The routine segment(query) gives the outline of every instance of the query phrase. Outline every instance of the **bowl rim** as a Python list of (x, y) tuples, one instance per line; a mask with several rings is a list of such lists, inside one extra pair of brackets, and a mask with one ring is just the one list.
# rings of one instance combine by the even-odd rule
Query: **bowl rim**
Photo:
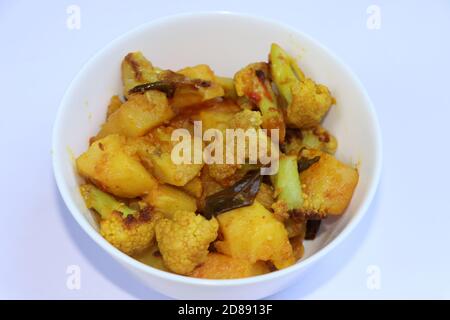
[[(382, 143), (381, 132), (377, 116), (373, 105), (364, 87), (359, 79), (348, 66), (329, 49), (307, 34), (281, 22), (265, 17), (250, 14), (227, 11), (194, 11), (165, 16), (144, 23), (117, 37), (104, 46), (88, 59), (69, 84), (59, 105), (52, 133), (52, 154), (53, 170), (57, 186), (64, 202), (74, 218), (84, 231), (104, 250), (118, 261), (129, 265), (138, 270), (156, 277), (173, 282), (181, 282), (185, 284), (203, 286), (221, 286), (230, 287), (264, 282), (294, 274), (319, 260), (341, 243), (359, 223), (371, 204), (379, 183), (382, 165)], [(265, 274), (246, 278), (232, 279), (199, 279), (168, 272), (147, 265), (123, 253), (108, 242), (93, 228), (77, 208), (73, 200), (63, 177), (62, 161), (59, 161), (59, 151), (62, 147), (59, 137), (59, 133), (63, 125), (61, 120), (67, 107), (69, 98), (74, 90), (74, 85), (85, 71), (96, 62), (103, 52), (107, 51), (126, 38), (134, 34), (155, 26), (175, 22), (179, 19), (188, 18), (192, 19), (215, 15), (220, 17), (224, 15), (233, 16), (239, 19), (245, 19), (274, 26), (283, 29), (296, 37), (300, 36), (306, 39), (325, 53), (349, 75), (365, 101), (365, 107), (369, 113), (374, 134), (374, 175), (368, 186), (368, 191), (363, 195), (362, 204), (356, 214), (335, 238), (308, 258), (299, 261), (290, 267)]]

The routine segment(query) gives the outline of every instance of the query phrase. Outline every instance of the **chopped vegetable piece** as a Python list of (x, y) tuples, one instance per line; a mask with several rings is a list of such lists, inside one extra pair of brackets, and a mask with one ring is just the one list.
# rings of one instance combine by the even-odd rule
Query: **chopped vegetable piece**
[(85, 202), (87, 207), (94, 210), (98, 212), (103, 219), (108, 218), (112, 212), (120, 212), (124, 217), (138, 213), (138, 210), (130, 208), (110, 195), (102, 191), (94, 186), (90, 184), (85, 184), (80, 187), (80, 191)]
[(153, 173), (156, 178), (161, 182), (170, 184), (176, 186), (184, 186), (190, 181), (198, 175), (204, 164), (176, 164), (172, 161), (171, 154), (167, 152), (162, 152), (158, 149), (153, 153), (149, 155), (153, 168)]
[(202, 182), (200, 177), (196, 177), (194, 178), (183, 186), (182, 189), (190, 195), (196, 198), (200, 198), (202, 196), (203, 190)]
[(216, 218), (219, 222), (221, 236), (220, 240), (215, 242), (215, 246), (218, 252), (228, 255), (234, 258), (245, 259), (253, 263), (259, 261), (271, 261), (278, 270), (289, 266), (295, 263), (295, 260), (289, 240), (287, 231), (282, 223), (275, 218), (273, 214), (257, 201), (252, 204), (253, 205), (235, 209), (220, 215)]
[(304, 148), (321, 150), (330, 154), (335, 154), (337, 147), (337, 139), (321, 126), (318, 125), (311, 128), (302, 130), (296, 129), (291, 129), (287, 130), (285, 150), (286, 154), (298, 155), (302, 150)]
[(298, 161), (298, 171), (301, 172), (306, 170), (312, 165), (320, 160), (320, 156), (315, 156), (317, 157), (310, 158), (304, 157), (300, 157), (300, 159)]
[(197, 78), (191, 78), (187, 75), (198, 76), (202, 76), (205, 70), (194, 69), (197, 67), (190, 67), (191, 71), (187, 73), (187, 69), (182, 69), (179, 74), (169, 70), (153, 70), (154, 74), (155, 74), (151, 81), (138, 82), (136, 86), (132, 86), (126, 93), (128, 95), (136, 93), (143, 93), (150, 90), (155, 90), (163, 92), (171, 99), (171, 106), (175, 108), (181, 108), (206, 101), (214, 98), (224, 96), (224, 89), (217, 83), (211, 80), (214, 76), (212, 70), (209, 70), (212, 75), (207, 77), (209, 79)]
[(155, 239), (155, 222), (160, 218), (159, 214), (152, 212), (150, 207), (146, 207), (134, 215), (128, 215), (125, 219), (122, 214), (114, 210), (107, 219), (102, 219), (99, 223), (100, 234), (109, 242), (114, 246), (125, 253), (131, 255), (141, 253), (151, 247)]
[(199, 265), (207, 259), (209, 245), (217, 238), (218, 223), (215, 218), (207, 220), (202, 216), (188, 211), (175, 211), (170, 219), (164, 218), (157, 221), (155, 228), (157, 241), (165, 266), (173, 272), (186, 275), (190, 273)]
[(107, 118), (116, 111), (120, 108), (123, 103), (118, 95), (113, 95), (115, 96), (112, 96), (108, 105), (107, 112)]
[(271, 209), (272, 206), (274, 202), (273, 195), (273, 190), (270, 185), (269, 185), (265, 183), (261, 183), (260, 189), (256, 196), (256, 200), (262, 204), (266, 209)]
[(316, 84), (313, 80), (305, 77), (293, 58), (288, 55), (282, 48), (275, 44), (272, 44), (270, 56), (271, 75), (281, 95), (287, 103), (286, 116), (286, 121), (288, 125), (294, 126), (300, 128), (309, 128), (319, 124), (331, 106), (336, 102), (326, 86), (320, 84)]
[(259, 190), (261, 183), (260, 171), (256, 170), (248, 173), (239, 181), (230, 187), (211, 195), (207, 196), (205, 200), (205, 205), (203, 209), (203, 215), (209, 219), (211, 217), (230, 210), (242, 207), (252, 205)]
[(321, 220), (313, 220), (309, 219), (308, 221), (307, 219), (306, 227), (305, 240), (314, 240), (317, 235), (318, 232), (321, 224)]
[(93, 209), (100, 214), (99, 229), (101, 235), (114, 246), (127, 254), (133, 255), (141, 252), (150, 247), (154, 240), (154, 231), (155, 221), (159, 219), (159, 215), (151, 211), (148, 205), (138, 209), (133, 209), (92, 185), (86, 184), (80, 187), (80, 191), (88, 208)]
[(298, 237), (304, 238), (306, 230), (306, 220), (302, 219), (295, 219), (291, 217), (287, 219), (284, 222), (285, 227), (288, 233), (289, 238)]
[(168, 100), (164, 93), (157, 91), (148, 91), (143, 94), (138, 94), (130, 95), (128, 100), (120, 106), (120, 108), (110, 115), (95, 138), (99, 139), (115, 133), (130, 137), (138, 137), (147, 134), (151, 129), (156, 127), (173, 118), (175, 114), (169, 105)]
[(209, 253), (204, 263), (199, 266), (189, 275), (196, 278), (215, 279), (232, 279), (250, 277), (270, 272), (270, 270), (266, 263), (262, 261), (257, 261), (256, 263), (252, 263), (245, 259), (234, 258), (229, 256), (217, 253)]
[(129, 142), (125, 137), (116, 134), (112, 134), (94, 142), (87, 151), (77, 158), (76, 163), (78, 172), (85, 178), (101, 189), (118, 197), (133, 198), (149, 193), (153, 188), (157, 186), (157, 181), (146, 169), (141, 162), (130, 149)]
[(146, 59), (141, 52), (131, 52), (125, 56), (122, 62), (121, 67), (123, 87), (126, 98), (128, 98), (128, 93), (130, 89), (138, 85), (150, 82), (158, 81), (158, 73), (156, 69), (152, 66), (151, 62)]
[(199, 65), (187, 67), (177, 71), (177, 73), (191, 79), (199, 79), (208, 81), (212, 82), (216, 81), (216, 77), (213, 71), (208, 65), (204, 64), (199, 64)]
[(194, 212), (197, 210), (196, 200), (192, 197), (181, 190), (171, 186), (167, 185), (160, 185), (152, 191), (145, 199), (154, 209), (163, 213), (167, 216), (171, 216), (173, 212), (182, 210)]
[[(269, 56), (271, 71), (272, 78), (275, 83), (276, 84), (281, 95), (285, 98), (288, 105), (292, 102), (292, 95), (291, 88), (292, 84), (300, 81), (292, 68), (293, 62), (292, 58), (279, 46), (277, 44), (273, 43), (271, 47), (270, 55)], [(300, 74), (304, 79), (303, 73)]]
[(296, 260), (298, 260), (302, 258), (304, 254), (303, 238), (301, 236), (297, 236), (289, 239), (291, 246), (293, 250), (293, 254)]
[(289, 210), (296, 210), (302, 208), (303, 200), (299, 174), (297, 166), (297, 160), (296, 156), (291, 156), (281, 155), (279, 163), (279, 168), (278, 172), (273, 179), (273, 183), (275, 187), (275, 191), (278, 195), (278, 200), (284, 201), (287, 205)]
[(331, 155), (317, 150), (303, 149), (301, 156), (312, 158), (320, 155), (320, 160), (313, 164), (306, 170), (300, 173), (300, 177), (305, 196), (305, 200), (300, 211), (308, 217), (315, 216), (324, 217), (328, 215), (341, 215), (345, 210), (349, 204), (358, 181), (359, 177), (357, 169), (341, 162)]
[(224, 96), (227, 98), (236, 99), (237, 97), (236, 91), (234, 86), (234, 82), (232, 78), (222, 77), (216, 77), (216, 79), (219, 85), (221, 85), (224, 90)]
[(238, 72), (234, 75), (234, 80), (237, 96), (246, 96), (251, 101), (258, 106), (262, 115), (262, 127), (266, 129), (279, 129), (279, 138), (280, 142), (284, 142), (285, 134), (286, 130), (282, 111), (278, 108), (276, 98), (271, 86), (269, 79), (269, 69), (267, 63), (255, 63), (249, 65)]

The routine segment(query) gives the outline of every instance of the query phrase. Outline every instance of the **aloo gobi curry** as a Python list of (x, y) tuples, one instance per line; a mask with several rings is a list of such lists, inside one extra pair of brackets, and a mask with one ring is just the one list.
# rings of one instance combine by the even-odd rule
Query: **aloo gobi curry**
[[(352, 165), (343, 163), (334, 157), (338, 144), (337, 139), (320, 124), (336, 101), (326, 85), (319, 84), (305, 74), (294, 59), (276, 43), (271, 45), (268, 61), (252, 63), (237, 71), (232, 79), (215, 75), (210, 66), (203, 64), (184, 68), (178, 71), (164, 70), (155, 66), (138, 51), (126, 55), (121, 64), (123, 92), (112, 97), (107, 108), (106, 118), (96, 136), (90, 139), (88, 149), (76, 159), (77, 170), (84, 180), (80, 190), (87, 207), (92, 210), (98, 222), (100, 234), (117, 249), (144, 263), (169, 272), (197, 278), (226, 279), (249, 277), (276, 271), (294, 265), (304, 254), (303, 242), (314, 239), (319, 233), (320, 222), (330, 216), (341, 216), (348, 206), (358, 182), (358, 170)], [(173, 158), (173, 151), (177, 143), (172, 137), (176, 130), (193, 133), (195, 123), (200, 123), (202, 132), (212, 129), (219, 133), (231, 129), (277, 130), (278, 136), (274, 142), (269, 134), (258, 135), (258, 142), (269, 142), (269, 153), (279, 149), (277, 171), (270, 175), (261, 175), (261, 169), (268, 165), (258, 158), (245, 162), (212, 163), (204, 160), (188, 163), (177, 163)], [(207, 148), (210, 143), (226, 143), (216, 138), (201, 142), (202, 148)], [(242, 158), (247, 159), (251, 148), (247, 146)]]

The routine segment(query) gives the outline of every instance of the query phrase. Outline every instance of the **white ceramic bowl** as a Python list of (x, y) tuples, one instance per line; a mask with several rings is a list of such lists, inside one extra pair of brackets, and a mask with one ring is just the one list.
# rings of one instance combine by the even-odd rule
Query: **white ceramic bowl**
[[(53, 134), (53, 160), (55, 177), (62, 197), (75, 219), (93, 240), (129, 270), (135, 273), (150, 287), (166, 295), (177, 298), (200, 299), (255, 299), (270, 295), (289, 285), (308, 267), (319, 260), (348, 235), (365, 213), (374, 195), (378, 183), (381, 167), (381, 142), (378, 122), (370, 100), (360, 82), (342, 62), (326, 49), (308, 36), (281, 24), (256, 17), (238, 14), (216, 12), (208, 13), (185, 14), (155, 20), (137, 28), (114, 41), (93, 57), (82, 69), (70, 85), (61, 103)], [(325, 121), (325, 126), (338, 137), (339, 145), (337, 156), (341, 160), (359, 164), (360, 179), (352, 200), (345, 214), (331, 224), (326, 221), (317, 240), (306, 242), (305, 255), (297, 264), (283, 270), (251, 278), (231, 280), (211, 280), (195, 279), (161, 271), (145, 265), (122, 253), (101, 237), (90, 212), (86, 207), (78, 191), (80, 179), (75, 169), (73, 158), (87, 149), (89, 137), (95, 134), (104, 120), (107, 104), (112, 95), (121, 93), (120, 64), (123, 57), (130, 51), (142, 51), (156, 66), (173, 69), (203, 63), (210, 65), (218, 75), (230, 76), (248, 63), (267, 60), (271, 42), (276, 42), (297, 58), (303, 71), (315, 80), (327, 85), (336, 98), (337, 104), (333, 106)]]

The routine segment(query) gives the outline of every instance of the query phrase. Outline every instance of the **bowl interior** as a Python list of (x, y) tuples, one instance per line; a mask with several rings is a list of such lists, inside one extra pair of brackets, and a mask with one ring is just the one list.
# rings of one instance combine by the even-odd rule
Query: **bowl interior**
[(300, 262), (312, 256), (338, 237), (352, 221), (362, 214), (367, 203), (371, 199), (379, 172), (380, 163), (380, 143), (377, 123), (370, 102), (358, 81), (333, 55), (308, 37), (281, 25), (255, 18), (232, 14), (217, 13), (211, 14), (184, 15), (160, 20), (140, 27), (113, 42), (88, 62), (70, 86), (62, 103), (54, 133), (54, 157), (55, 171), (61, 194), (77, 220), (82, 223), (89, 233), (96, 232), (97, 226), (90, 213), (86, 208), (78, 191), (79, 178), (74, 168), (74, 159), (87, 149), (89, 137), (95, 135), (104, 119), (108, 102), (112, 95), (121, 94), (120, 65), (122, 59), (129, 51), (141, 51), (154, 65), (175, 70), (182, 67), (204, 63), (210, 65), (218, 75), (231, 76), (242, 67), (252, 62), (267, 60), (270, 44), (275, 41), (297, 58), (306, 75), (328, 86), (338, 102), (327, 115), (324, 125), (337, 137), (339, 144), (337, 156), (342, 161), (358, 164), (360, 180), (350, 205), (342, 217), (325, 222), (316, 240), (306, 242), (304, 258)]

